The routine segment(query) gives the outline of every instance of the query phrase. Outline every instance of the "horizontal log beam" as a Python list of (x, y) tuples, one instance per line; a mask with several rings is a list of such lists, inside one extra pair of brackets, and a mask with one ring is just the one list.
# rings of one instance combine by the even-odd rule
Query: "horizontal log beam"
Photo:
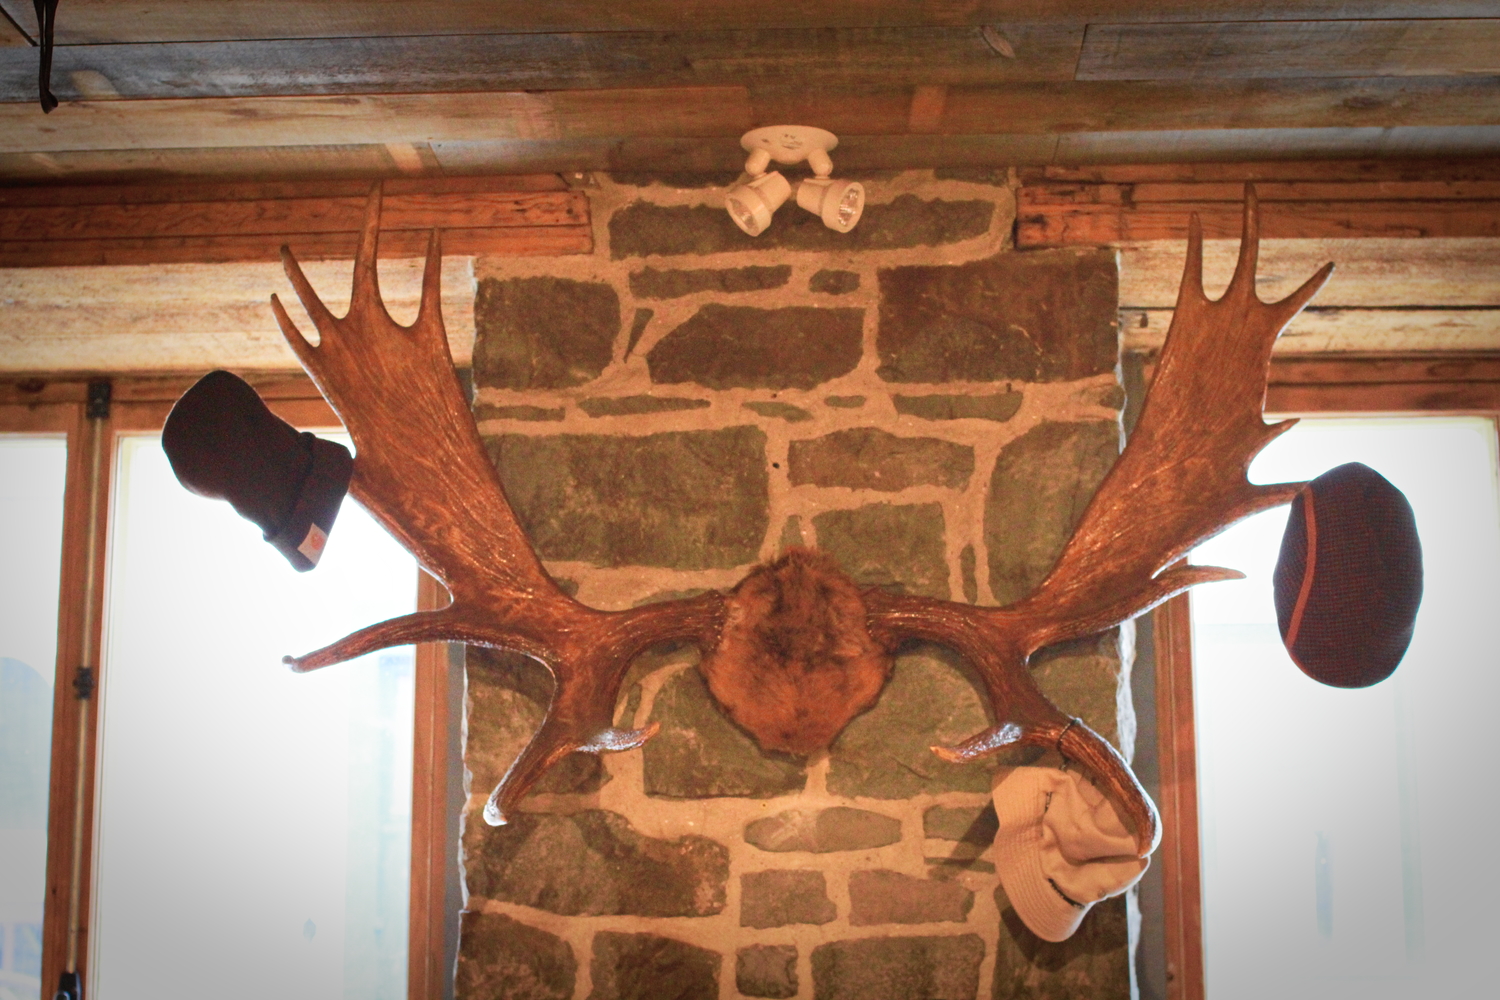
[[(757, 86), (506, 93), (412, 94), (73, 102), (44, 117), (31, 105), (0, 104), (0, 153), (219, 146), (580, 140), (598, 138), (734, 139), (754, 124), (814, 120), (841, 135), (888, 136), (912, 134), (914, 88), (822, 88)], [(1050, 135), (1081, 132), (1500, 125), (1500, 77), (1183, 83), (1061, 82), (947, 88), (940, 112), (922, 119), (920, 132), (950, 135), (1023, 134)]]
[[(252, 261), (277, 261), (282, 244), (290, 245), (302, 260), (351, 259), (359, 241), (367, 184), (314, 182), (309, 184), (176, 185), (21, 189), (0, 192), (0, 268)], [(423, 256), (430, 230), (442, 229), (445, 253), (459, 256), (587, 253), (593, 248), (587, 201), (581, 192), (565, 190), (515, 190), (526, 181), (436, 180), (392, 180), (383, 219), (381, 255), (392, 258)], [(555, 178), (544, 178), (535, 184), (560, 184)]]
[[(1375, 352), (1398, 351), (1465, 351), (1500, 350), (1500, 308), (1452, 309), (1363, 309), (1309, 308), (1297, 316), (1283, 333), (1275, 349), (1280, 353), (1320, 353), (1340, 351)], [(1164, 342), (1174, 311), (1170, 309), (1121, 309), (1119, 318), (1125, 350), (1156, 351)]]

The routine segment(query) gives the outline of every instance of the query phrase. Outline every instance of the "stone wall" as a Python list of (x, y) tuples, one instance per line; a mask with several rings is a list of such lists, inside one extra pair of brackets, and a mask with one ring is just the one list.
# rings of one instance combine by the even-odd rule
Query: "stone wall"
[[(476, 418), (519, 516), (553, 574), (583, 602), (609, 609), (736, 584), (751, 565), (797, 543), (829, 551), (858, 582), (987, 605), (1014, 601), (1041, 579), (1120, 446), (1116, 273), (1110, 251), (1013, 251), (1014, 187), (1005, 172), (954, 176), (921, 172), (869, 177), (867, 214), (853, 234), (837, 236), (790, 202), (758, 240), (741, 235), (722, 210), (722, 178), (596, 178), (590, 190), (597, 248), (589, 257), (478, 260), (474, 370)], [(1011, 912), (987, 854), (997, 824), (987, 796), (993, 762), (945, 765), (927, 747), (963, 739), (989, 724), (976, 677), (948, 650), (916, 644), (902, 650), (877, 706), (851, 723), (829, 752), (802, 759), (764, 753), (711, 702), (691, 647), (658, 647), (630, 668), (616, 724), (663, 727), (643, 751), (565, 760), (528, 799), (512, 825), (490, 829), (478, 816), (485, 797), (540, 721), (552, 683), (544, 668), (521, 657), (470, 649), (466, 762), (472, 778), (462, 846), (468, 893), (456, 986), (459, 998), (790, 998), (888, 1000), (1130, 996), (1126, 902), (1097, 906), (1073, 940), (1056, 946), (1034, 938)], [(1130, 751), (1129, 634), (1117, 632), (1040, 655), (1035, 673), (1054, 701)]]

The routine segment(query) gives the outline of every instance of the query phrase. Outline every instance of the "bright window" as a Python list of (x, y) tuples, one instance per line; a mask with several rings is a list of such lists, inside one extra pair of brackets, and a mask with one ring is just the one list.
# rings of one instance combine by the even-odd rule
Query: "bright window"
[(313, 572), (299, 574), (225, 503), (192, 496), (175, 481), (155, 435), (121, 438), (114, 503), (102, 676), (91, 995), (101, 1000), (302, 997), (394, 998), (406, 996), (411, 800), (412, 649), (404, 646), (299, 677), (280, 663), (282, 654), (307, 652), (361, 626), (415, 609), (415, 562), (351, 499), (346, 500), (322, 562)]
[(41, 995), (41, 950), (47, 842), (46, 836), (66, 459), (66, 442), (62, 436), (0, 435), (0, 570), (0, 1000), (37, 1000)]
[(1424, 553), (1425, 593), (1411, 649), (1393, 677), (1368, 689), (1342, 690), (1323, 686), (1304, 676), (1286, 655), (1277, 630), (1270, 583), (1287, 509), (1256, 517), (1196, 550), (1192, 561), (1240, 568), (1249, 579), (1200, 587), (1193, 594), (1193, 660), (1202, 846), (1203, 922), (1207, 998), (1403, 998), (1488, 995), (1494, 987), (1491, 954), (1500, 923), (1493, 901), (1500, 893), (1500, 852), (1494, 851), (1494, 706), (1500, 702), (1500, 658), (1495, 653), (1493, 625), (1500, 602), (1500, 500), (1497, 496), (1496, 429), (1492, 419), (1443, 417), (1406, 419), (1309, 419), (1271, 445), (1251, 469), (1255, 483), (1308, 479), (1347, 461), (1364, 461), (1404, 491), (1414, 508)]

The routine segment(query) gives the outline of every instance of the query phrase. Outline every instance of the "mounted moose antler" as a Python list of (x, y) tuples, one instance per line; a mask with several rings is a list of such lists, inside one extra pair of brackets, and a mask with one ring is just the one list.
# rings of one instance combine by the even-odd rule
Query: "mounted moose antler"
[[(1200, 542), (1250, 514), (1290, 501), (1302, 484), (1251, 486), (1244, 475), (1253, 456), (1294, 421), (1268, 426), (1260, 419), (1271, 347), (1280, 331), (1327, 280), (1330, 264), (1284, 301), (1266, 306), (1254, 294), (1258, 215), (1254, 192), (1247, 187), (1244, 237), (1234, 278), (1221, 300), (1209, 302), (1201, 286), (1201, 229), (1194, 217), (1183, 286), (1156, 378), (1131, 441), (1098, 491), (1051, 573), (1030, 596), (1006, 608), (985, 608), (855, 587), (823, 559), (798, 556), (757, 570), (729, 596), (717, 592), (615, 612), (594, 610), (568, 597), (551, 580), (522, 532), (484, 449), (454, 371), (439, 310), (440, 237), (430, 238), (419, 316), (410, 328), (395, 324), (381, 302), (375, 273), (381, 191), (377, 183), (369, 199), (355, 268), (351, 310), (342, 320), (326, 310), (288, 249), (281, 250), (286, 271), (321, 336), (317, 346), (306, 342), (274, 295), (273, 308), (287, 340), (353, 437), (357, 452), (350, 492), (450, 590), (451, 605), (374, 625), (288, 663), (304, 672), (395, 644), (450, 640), (519, 650), (547, 664), (557, 684), (544, 723), (491, 795), (484, 818), (498, 825), (547, 768), (571, 752), (638, 748), (656, 729), (616, 730), (611, 722), (624, 674), (634, 656), (663, 640), (687, 640), (701, 647), (711, 687), (743, 725), (759, 684), (754, 673), (725, 681), (722, 668), (731, 651), (754, 671), (776, 660), (792, 663), (781, 680), (816, 707), (818, 692), (847, 686), (851, 701), (842, 721), (814, 723), (781, 738), (788, 747), (831, 742), (846, 718), (871, 703), (888, 670), (890, 652), (907, 637), (940, 642), (966, 655), (984, 678), (997, 725), (957, 747), (933, 749), (951, 762), (975, 759), (1013, 745), (1052, 746), (1094, 773), (1133, 826), (1142, 857), (1153, 849), (1160, 833), (1154, 807), (1119, 754), (1080, 720), (1066, 717), (1041, 694), (1027, 669), (1030, 655), (1048, 644), (1097, 632), (1129, 619), (1196, 583), (1238, 577), (1235, 571), (1207, 567), (1165, 568)], [(853, 663), (862, 676), (847, 683), (819, 671)], [(802, 636), (786, 617), (793, 613), (817, 620)], [(801, 579), (795, 601), (784, 581)]]

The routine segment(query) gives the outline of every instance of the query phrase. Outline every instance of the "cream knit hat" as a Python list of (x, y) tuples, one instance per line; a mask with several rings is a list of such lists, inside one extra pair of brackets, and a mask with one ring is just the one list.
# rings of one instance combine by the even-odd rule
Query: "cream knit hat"
[(1045, 941), (1060, 942), (1072, 936), (1093, 903), (1122, 893), (1140, 878), (1149, 861), (1135, 857), (1136, 842), (1107, 798), (1081, 772), (1050, 767), (1000, 768), (991, 787), (999, 825), (994, 852), (998, 873), (1009, 900), (1026, 926)]

